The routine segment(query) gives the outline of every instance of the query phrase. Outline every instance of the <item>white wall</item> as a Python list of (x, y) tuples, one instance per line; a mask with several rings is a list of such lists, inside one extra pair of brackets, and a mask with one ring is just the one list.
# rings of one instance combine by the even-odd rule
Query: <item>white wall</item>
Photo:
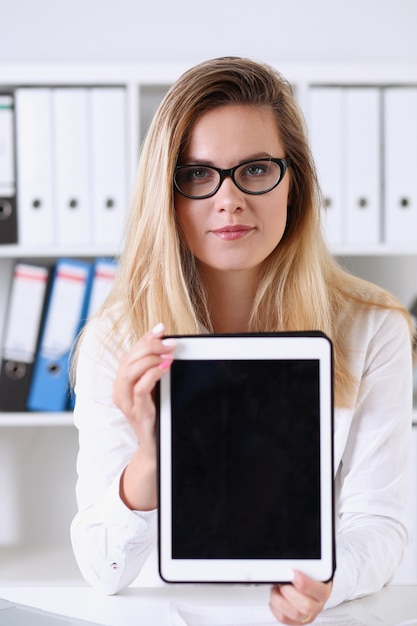
[(77, 61), (103, 62), (134, 61), (183, 61), (193, 63), (203, 59), (226, 54), (247, 55), (259, 60), (288, 62), (321, 61), (344, 62), (417, 62), (416, 28), (417, 24), (417, 0), (208, 0), (197, 2), (190, 0), (65, 0), (0, 0), (0, 21), (1, 27), (0, 62)]

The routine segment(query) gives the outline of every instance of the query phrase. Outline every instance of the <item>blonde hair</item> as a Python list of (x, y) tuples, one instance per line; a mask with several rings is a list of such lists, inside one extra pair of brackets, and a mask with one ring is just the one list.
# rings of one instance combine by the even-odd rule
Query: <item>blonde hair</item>
[(342, 269), (331, 256), (322, 236), (320, 222), (320, 194), (315, 169), (309, 148), (303, 117), (295, 101), (290, 84), (273, 68), (243, 58), (227, 57), (204, 62), (184, 73), (167, 93), (154, 118), (142, 150), (118, 277), (113, 290), (100, 314), (112, 309), (117, 311), (116, 325), (120, 333), (123, 328), (123, 340), (135, 341), (161, 320), (168, 334), (192, 334), (212, 331), (204, 289), (194, 259), (182, 239), (175, 213), (173, 179), (176, 163), (189, 138), (196, 120), (209, 109), (230, 104), (241, 104), (268, 109), (274, 112), (282, 144), (291, 163), (291, 183), (286, 230), (280, 243), (265, 262), (254, 303), (248, 331), (321, 330), (333, 340), (335, 360), (335, 403), (344, 407), (351, 404), (356, 383), (348, 367), (346, 335), (351, 315), (358, 303), (398, 309), (406, 312), (393, 297), (379, 288), (352, 276)]

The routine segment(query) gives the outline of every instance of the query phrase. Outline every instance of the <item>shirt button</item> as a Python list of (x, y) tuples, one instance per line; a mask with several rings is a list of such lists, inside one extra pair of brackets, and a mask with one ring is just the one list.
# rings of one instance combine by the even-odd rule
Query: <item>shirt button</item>
[(119, 568), (119, 567), (117, 563), (116, 562), (112, 562), (114, 563), (111, 563), (110, 567), (114, 570), (120, 569)]

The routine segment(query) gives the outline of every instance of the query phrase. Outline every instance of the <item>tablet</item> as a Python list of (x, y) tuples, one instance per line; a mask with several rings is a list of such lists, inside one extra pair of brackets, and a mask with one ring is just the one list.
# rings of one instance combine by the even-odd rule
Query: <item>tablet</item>
[(332, 578), (335, 565), (333, 507), (333, 432), (332, 344), (326, 336), (319, 332), (242, 335), (177, 336), (173, 364), (158, 386), (158, 534), (160, 575), (165, 582), (232, 583), (264, 583), (287, 582), (293, 578), (293, 570), (298, 569), (317, 580), (326, 581)]

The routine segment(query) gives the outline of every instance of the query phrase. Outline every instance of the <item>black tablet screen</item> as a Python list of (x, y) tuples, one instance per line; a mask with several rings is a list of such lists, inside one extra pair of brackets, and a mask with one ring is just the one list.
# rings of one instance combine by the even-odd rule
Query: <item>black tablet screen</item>
[(172, 446), (172, 559), (316, 559), (321, 557), (320, 526), (320, 449), (319, 360), (297, 360), (174, 360), (171, 372)]

